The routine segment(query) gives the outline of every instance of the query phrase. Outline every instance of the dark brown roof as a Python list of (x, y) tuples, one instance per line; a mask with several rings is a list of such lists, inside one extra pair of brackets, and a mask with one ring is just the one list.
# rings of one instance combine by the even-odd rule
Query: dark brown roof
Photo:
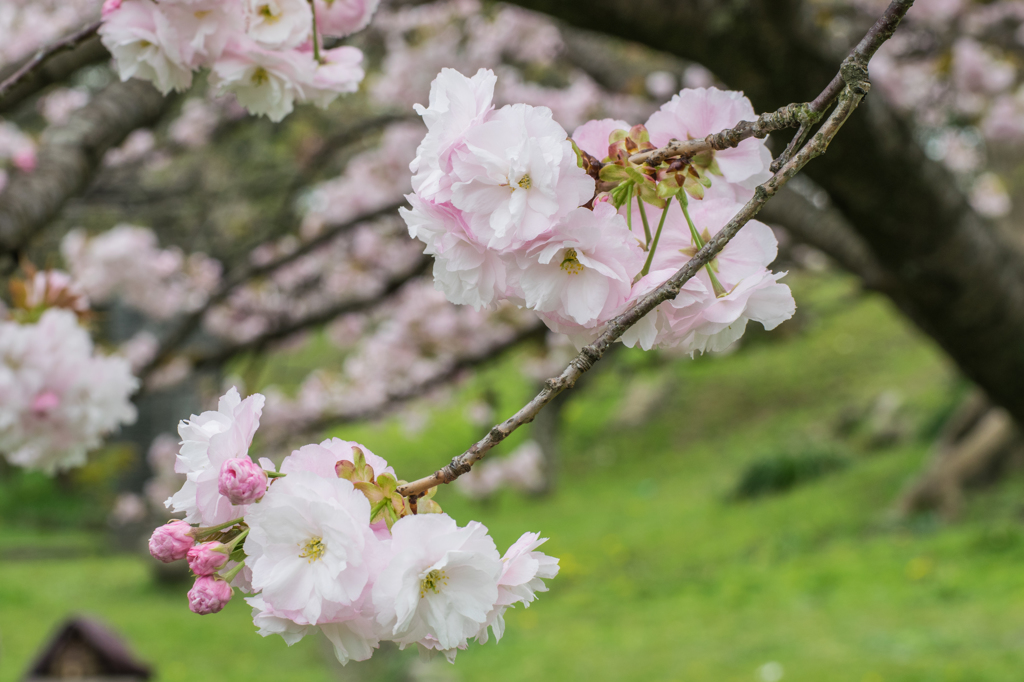
[(25, 679), (34, 678), (87, 677), (119, 677), (147, 681), (152, 675), (151, 667), (135, 659), (119, 636), (95, 620), (82, 617), (74, 617), (62, 624), (25, 675)]

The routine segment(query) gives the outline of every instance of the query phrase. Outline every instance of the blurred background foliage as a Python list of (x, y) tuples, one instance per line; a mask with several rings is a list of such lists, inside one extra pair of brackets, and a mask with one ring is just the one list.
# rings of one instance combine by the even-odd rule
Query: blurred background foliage
[[(563, 409), (557, 489), (541, 499), (505, 491), (479, 503), (445, 488), (437, 498), (453, 516), (481, 520), (501, 545), (529, 528), (551, 538), (545, 550), (561, 558), (562, 572), (539, 603), (510, 612), (506, 639), (460, 653), (457, 664), (419, 663), (411, 650), (338, 671), (315, 639), (286, 650), (281, 640), (255, 637), (245, 602), (237, 598), (218, 616), (198, 617), (182, 608), (186, 582), (154, 581), (153, 560), (118, 548), (105, 531), (91, 479), (102, 480), (122, 462), (114, 447), (68, 479), (49, 480), (7, 471), (0, 494), (3, 530), (0, 534), (0, 681), (16, 680), (61, 611), (91, 612), (116, 627), (163, 680), (192, 680), (200, 670), (224, 680), (333, 679), (488, 679), (745, 680), (776, 679), (875, 682), (879, 680), (1008, 680), (1020, 669), (1024, 622), (1016, 601), (1024, 595), (1021, 478), (1012, 476), (999, 487), (972, 496), (960, 522), (948, 526), (929, 513), (900, 520), (893, 503), (927, 458), (935, 426), (965, 390), (944, 357), (876, 295), (861, 294), (854, 279), (832, 272), (801, 272), (790, 281), (801, 304), (798, 318), (775, 332), (748, 337), (741, 352), (689, 360), (622, 350), (580, 387)], [(508, 413), (527, 397), (533, 386), (509, 370), (518, 360), (510, 356), (462, 386), (449, 405), (422, 408), (430, 417), (412, 424), (398, 419), (340, 429), (335, 435), (370, 443), (405, 476), (417, 476), (464, 447), (477, 433), (465, 411), (485, 391), (497, 392), (498, 413)], [(507, 452), (530, 434), (521, 432), (501, 447)]]

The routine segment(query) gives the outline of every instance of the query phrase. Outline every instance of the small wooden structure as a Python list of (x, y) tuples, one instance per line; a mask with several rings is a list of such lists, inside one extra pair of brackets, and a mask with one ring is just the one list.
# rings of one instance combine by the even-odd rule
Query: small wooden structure
[(93, 682), (142, 682), (150, 679), (152, 672), (149, 666), (140, 662), (133, 657), (120, 637), (96, 621), (78, 616), (68, 620), (61, 626), (23, 678), (23, 682), (40, 682), (58, 679), (75, 679)]

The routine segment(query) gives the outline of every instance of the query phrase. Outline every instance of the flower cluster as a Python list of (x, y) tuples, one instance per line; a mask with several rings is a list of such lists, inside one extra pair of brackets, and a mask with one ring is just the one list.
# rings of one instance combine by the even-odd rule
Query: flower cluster
[(161, 249), (154, 232), (148, 228), (121, 224), (93, 237), (88, 237), (82, 229), (71, 230), (62, 240), (61, 249), (63, 257), (77, 284), (96, 303), (108, 302), (118, 294), (127, 304), (156, 319), (167, 319), (177, 314), (201, 308), (209, 294), (220, 282), (221, 268), (218, 262), (198, 251), (187, 256), (178, 248)]
[(247, 453), (261, 416), (264, 399), (259, 393), (242, 400), (235, 388), (220, 399), (218, 410), (194, 416), (178, 425), (182, 443), (175, 470), (188, 476), (183, 488), (166, 502), (168, 507), (187, 516), (156, 529), (149, 543), (151, 555), (164, 562), (186, 560), (197, 579), (188, 596), (190, 610), (200, 614), (216, 613), (232, 598), (233, 586), (250, 593), (254, 622), (261, 635), (280, 634), (289, 645), (318, 629), (330, 639), (340, 662), (368, 659), (383, 639), (442, 653), (450, 660), (473, 639), (483, 642), (503, 636), (503, 611), (519, 602), (528, 605), (558, 571), (557, 560), (535, 550), (545, 541), (533, 533), (526, 533), (501, 557), (485, 527), (475, 521), (461, 528), (428, 495), (412, 501), (400, 496), (394, 469), (362, 445), (335, 438), (299, 448), (286, 457), (277, 472), (268, 459), (255, 464)]
[[(640, 127), (614, 120), (590, 121), (576, 130), (571, 141), (546, 108), (518, 104), (493, 108), (494, 73), (483, 69), (471, 78), (445, 68), (433, 83), (428, 107), (416, 106), (428, 129), (411, 165), (414, 193), (407, 197), (413, 207), (402, 212), (411, 236), (426, 243), (426, 253), (435, 256), (434, 283), (451, 301), (480, 308), (507, 300), (536, 311), (551, 329), (567, 334), (579, 345), (595, 337), (599, 327), (665, 281), (733, 217), (758, 183), (768, 179), (771, 157), (763, 141), (749, 138), (734, 149), (675, 160), (656, 167), (632, 163), (630, 156), (677, 139), (701, 138), (756, 117), (748, 100), (739, 93), (709, 89), (683, 90)], [(795, 307), (789, 291), (767, 267), (775, 257), (777, 244), (769, 227), (754, 221), (676, 298), (655, 310), (623, 338), (628, 345), (682, 347), (689, 353), (723, 349), (741, 336), (749, 319), (771, 329), (792, 315)], [(596, 193), (595, 174), (601, 181), (602, 193)]]
[(80, 326), (75, 311), (51, 306), (63, 301), (73, 307), (80, 305), (81, 299), (66, 293), (57, 293), (54, 286), (28, 287), (30, 309), (15, 312), (31, 313), (21, 321), (0, 319), (0, 451), (11, 464), (49, 472), (85, 464), (87, 450), (97, 447), (103, 437), (120, 425), (134, 422), (137, 412), (129, 399), (138, 385), (126, 360), (95, 353), (89, 333)]
[(294, 101), (309, 101), (325, 107), (340, 94), (354, 92), (363, 78), (362, 51), (348, 45), (322, 50), (322, 36), (343, 37), (366, 27), (380, 0), (113, 0), (104, 1), (102, 26), (99, 31), (104, 45), (111, 51), (122, 80), (137, 77), (152, 81), (162, 93), (189, 88), (195, 70), (209, 67), (212, 83), (222, 92), (231, 92), (251, 113), (265, 115), (278, 122), (293, 110)]

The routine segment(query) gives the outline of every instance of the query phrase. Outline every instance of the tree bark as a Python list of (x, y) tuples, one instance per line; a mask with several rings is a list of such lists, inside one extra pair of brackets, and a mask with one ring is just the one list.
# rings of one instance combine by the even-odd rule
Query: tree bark
[[(809, 166), (806, 173), (825, 190), (887, 275), (885, 290), (896, 304), (947, 352), (965, 374), (985, 390), (992, 400), (1006, 408), (1021, 426), (1024, 421), (1024, 321), (1024, 259), (1011, 242), (973, 211), (947, 171), (927, 158), (912, 137), (909, 123), (897, 115), (876, 93), (871, 95), (818, 162)], [(575, 26), (624, 38), (704, 64), (732, 87), (744, 90), (760, 112), (811, 99), (832, 79), (844, 54), (825, 42), (820, 29), (814, 24), (811, 3), (793, 0), (634, 0), (513, 0), (516, 4), (554, 16)]]
[(148, 82), (132, 80), (125, 83), (114, 83), (98, 94), (65, 125), (48, 131), (44, 136), (39, 147), (37, 166), (32, 173), (16, 173), (0, 195), (0, 255), (17, 254), (32, 237), (58, 214), (67, 200), (79, 194), (87, 186), (107, 151), (118, 145), (135, 129), (154, 123), (164, 111), (168, 101)]

